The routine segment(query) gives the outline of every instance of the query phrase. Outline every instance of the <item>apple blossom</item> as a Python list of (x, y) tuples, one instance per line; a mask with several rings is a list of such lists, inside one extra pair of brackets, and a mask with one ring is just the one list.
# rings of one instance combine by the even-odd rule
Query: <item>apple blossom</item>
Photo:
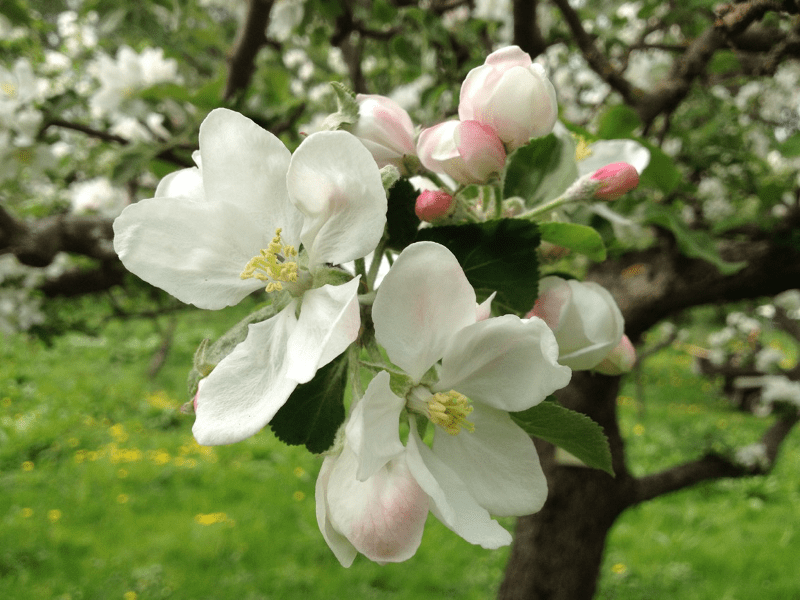
[(355, 97), (359, 107), (358, 121), (353, 125), (351, 130), (354, 135), (360, 139), (370, 152), (380, 168), (390, 164), (402, 169), (404, 156), (415, 156), (414, 137), (415, 133), (413, 124), (407, 112), (391, 99), (384, 96), (359, 94)]
[(539, 286), (539, 296), (532, 310), (528, 313), (528, 317), (536, 316), (542, 318), (553, 331), (559, 347), (559, 362), (575, 370), (590, 370), (603, 360), (620, 342), (623, 336), (624, 321), (621, 312), (610, 293), (603, 287), (593, 282), (581, 282), (548, 275), (541, 280)]
[(415, 213), (420, 220), (429, 222), (449, 216), (455, 208), (453, 196), (441, 190), (432, 191), (430, 190), (423, 190), (417, 198), (415, 204)]
[[(478, 321), (475, 294), (455, 256), (443, 246), (432, 242), (418, 242), (407, 247), (398, 257), (377, 292), (372, 311), (376, 338), (400, 373), (381, 371), (376, 375), (348, 419), (342, 453), (329, 459), (318, 484), (318, 520), (328, 543), (344, 565), (360, 551), (369, 557), (375, 547), (388, 550), (380, 560), (402, 560), (415, 552), (428, 510), (462, 538), (489, 549), (509, 544), (512, 536), (488, 515), (526, 515), (542, 508), (548, 487), (531, 439), (507, 413), (532, 407), (570, 381), (570, 369), (556, 363), (558, 350), (553, 334), (542, 320), (507, 315)], [(434, 425), (433, 448), (426, 446), (418, 429), (418, 417)], [(403, 411), (407, 411), (410, 433), (405, 446), (400, 439), (398, 424)]]
[(459, 183), (484, 183), (494, 174), (502, 170), (506, 159), (506, 154), (501, 141), (490, 127), (473, 120), (464, 121), (448, 121), (423, 130), (420, 134), (417, 146), (417, 151), (421, 164), (433, 172), (446, 174)]
[[(266, 286), (267, 292), (287, 291), (293, 297), (279, 313), (263, 322), (250, 325), (247, 338), (219, 363), (199, 387), (194, 435), (203, 444), (233, 443), (255, 433), (271, 419), (298, 383), (308, 382), (319, 368), (334, 359), (356, 338), (360, 324), (357, 296), (358, 279), (337, 286), (326, 282), (324, 264), (343, 264), (371, 253), (383, 234), (387, 201), (376, 164), (361, 142), (345, 131), (321, 132), (308, 136), (292, 156), (279, 139), (240, 114), (224, 109), (215, 109), (200, 126), (200, 150), (195, 155), (198, 166), (167, 175), (157, 186), (155, 197), (127, 207), (114, 223), (114, 246), (124, 265), (137, 276), (200, 308), (219, 309), (236, 303), (253, 291)], [(297, 257), (301, 241), (308, 257), (307, 265)]]
[(595, 198), (603, 200), (613, 200), (619, 198), (629, 191), (637, 187), (639, 182), (639, 176), (637, 170), (630, 164), (623, 162), (617, 162), (602, 167), (592, 174), (590, 179), (600, 181), (601, 185), (594, 193)]
[(475, 120), (493, 128), (509, 152), (525, 144), (532, 138), (544, 136), (552, 131), (558, 114), (555, 91), (542, 66), (533, 63), (529, 55), (517, 46), (510, 46), (491, 53), (486, 59), (484, 65), (471, 70), (462, 84), (458, 112), (460, 120)]

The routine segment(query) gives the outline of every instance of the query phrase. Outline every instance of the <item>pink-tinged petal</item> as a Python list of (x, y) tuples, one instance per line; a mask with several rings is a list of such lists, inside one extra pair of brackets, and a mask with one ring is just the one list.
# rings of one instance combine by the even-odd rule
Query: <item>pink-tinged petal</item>
[(425, 445), (420, 438), (414, 420), (409, 419), (410, 431), (406, 455), (409, 470), (430, 500), (430, 510), (444, 525), (469, 542), (491, 550), (510, 544), (513, 538), (499, 523), (491, 518), (487, 510), (480, 506), (470, 493), (467, 487), (457, 474)]
[(636, 353), (635, 349), (627, 335), (624, 334), (620, 342), (593, 370), (602, 374), (614, 376), (630, 372), (633, 368), (636, 361)]
[(346, 441), (357, 457), (359, 464), (357, 475), (358, 481), (365, 481), (388, 462), (403, 453), (405, 448), (400, 440), (399, 431), (399, 419), (406, 402), (394, 394), (390, 388), (390, 375), (382, 370), (371, 381), (363, 397), (353, 409), (345, 429)]
[(264, 229), (268, 240), (274, 235), (276, 227), (282, 228), (282, 238), (286, 244), (299, 245), (299, 235), (303, 218), (290, 203), (286, 186), (286, 175), (292, 155), (279, 139), (246, 117), (231, 110), (219, 108), (210, 112), (200, 127), (199, 140), (204, 187), (207, 200), (237, 206), (255, 225)]
[(498, 292), (493, 292), (483, 303), (479, 304), (476, 308), (476, 321), (482, 321), (488, 319), (491, 315), (491, 303), (495, 297)]
[(289, 363), (288, 376), (299, 383), (309, 382), (319, 369), (341, 354), (357, 338), (360, 325), (360, 315), (357, 294), (359, 279), (357, 278), (341, 285), (326, 285), (308, 291), (304, 294), (297, 325), (288, 342), (287, 353)]
[(479, 322), (463, 329), (453, 336), (443, 356), (440, 377), (433, 392), (455, 390), (471, 399), (505, 411), (522, 411), (541, 402), (545, 397), (568, 384), (571, 377), (571, 369), (558, 364), (558, 347), (552, 332), (541, 319), (522, 320), (514, 315), (506, 315)]
[(383, 234), (386, 221), (387, 201), (379, 170), (371, 154), (355, 136), (343, 131), (328, 131), (313, 134), (306, 138), (294, 153), (286, 179), (291, 201), (305, 217), (301, 238), (309, 256), (311, 267), (324, 263), (343, 264), (365, 256), (375, 248)]
[(344, 568), (351, 566), (358, 552), (344, 536), (334, 529), (328, 518), (326, 495), (329, 479), (338, 457), (327, 456), (324, 460), (319, 473), (315, 488), (316, 515), (319, 528), (327, 544)]
[(283, 405), (294, 390), (298, 382), (287, 378), (286, 344), (296, 325), (295, 311), (296, 300), (273, 317), (263, 322), (249, 325), (247, 338), (216, 366), (209, 376), (200, 382), (196, 405), (196, 418), (193, 428), (194, 437), (200, 445), (215, 445), (235, 443), (253, 435), (262, 429)]
[(403, 250), (380, 285), (372, 309), (377, 342), (385, 348), (391, 361), (405, 371), (414, 381), (418, 381), (431, 366), (441, 358), (450, 339), (457, 331), (475, 322), (475, 294), (455, 256), (444, 246), (431, 242), (416, 242)]
[(356, 476), (359, 461), (346, 444), (341, 454), (336, 460), (328, 480), (325, 497), (331, 526), (340, 533), (360, 552), (371, 560), (382, 563), (404, 561), (413, 556), (420, 544), (429, 506), (428, 498), (409, 471), (404, 455), (390, 461), (365, 481), (359, 481)]
[(218, 309), (235, 304), (255, 290), (265, 286), (256, 279), (242, 280), (239, 275), (249, 260), (265, 247), (269, 240), (237, 207), (193, 198), (180, 197), (174, 198), (157, 197), (129, 205), (114, 222), (114, 248), (126, 268), (148, 283), (163, 289), (182, 301), (205, 309)]
[(557, 277), (546, 277), (540, 280), (539, 287), (539, 295), (532, 310), (525, 316), (528, 318), (533, 317), (537, 317), (543, 320), (551, 329), (555, 330), (561, 323), (566, 306), (572, 297), (571, 288), (567, 285), (563, 285), (564, 280)]
[(463, 430), (455, 436), (437, 428), (432, 451), (459, 476), (477, 502), (490, 513), (499, 516), (519, 516), (533, 513), (541, 509), (547, 497), (547, 483), (531, 438), (518, 426), (514, 423), (506, 412), (475, 403), (469, 419), (474, 425), (474, 432)]
[(501, 66), (508, 68), (515, 66), (526, 67), (532, 64), (532, 60), (529, 54), (517, 46), (511, 45), (497, 50), (488, 55), (485, 60), (485, 64), (490, 65)]

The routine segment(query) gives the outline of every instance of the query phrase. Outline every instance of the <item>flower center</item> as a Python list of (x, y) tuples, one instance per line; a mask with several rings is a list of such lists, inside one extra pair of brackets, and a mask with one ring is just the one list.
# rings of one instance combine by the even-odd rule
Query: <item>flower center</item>
[(577, 143), (575, 151), (575, 158), (576, 162), (579, 162), (593, 154), (593, 151), (589, 147), (589, 145), (586, 140), (583, 136), (577, 136)]
[(457, 435), (463, 428), (471, 433), (475, 430), (473, 423), (467, 420), (467, 416), (474, 410), (468, 398), (454, 390), (432, 394), (422, 386), (418, 386), (410, 391), (408, 398), (408, 405), (411, 409), (421, 413), (428, 417), (430, 421), (437, 425), (451, 435)]
[(266, 249), (262, 249), (259, 254), (249, 261), (240, 275), (241, 279), (248, 279), (252, 278), (267, 282), (265, 292), (279, 291), (283, 289), (283, 283), (298, 282), (298, 268), (297, 263), (294, 259), (297, 255), (297, 251), (293, 246), (281, 244), (281, 228), (277, 228), (274, 237)]
[(8, 82), (3, 82), (0, 86), (0, 88), (4, 94), (10, 98), (15, 98), (17, 94), (17, 87), (15, 84)]

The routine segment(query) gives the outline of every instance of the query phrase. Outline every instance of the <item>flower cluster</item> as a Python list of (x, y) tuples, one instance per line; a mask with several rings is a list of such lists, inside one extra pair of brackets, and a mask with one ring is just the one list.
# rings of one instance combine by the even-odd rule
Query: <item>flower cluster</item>
[[(539, 299), (526, 317), (491, 310), (495, 293), (479, 303), (475, 288), (452, 250), (434, 241), (408, 241), (388, 255), (393, 263), (378, 285), (378, 272), (387, 249), (387, 194), (399, 174), (409, 177), (425, 168), (463, 183), (486, 182), (506, 162), (506, 153), (552, 131), (556, 116), (555, 95), (542, 69), (516, 46), (495, 52), (467, 76), (460, 92), (459, 119), (422, 131), (416, 141), (412, 120), (399, 105), (381, 96), (357, 95), (357, 119), (337, 122), (351, 129), (311, 133), (292, 154), (279, 139), (242, 115), (224, 108), (211, 111), (200, 126), (195, 165), (162, 178), (152, 197), (126, 207), (114, 223), (114, 248), (125, 266), (140, 278), (201, 309), (223, 309), (262, 289), (269, 305), (221, 356), (207, 359), (204, 345), (194, 361), (200, 380), (193, 389), (194, 437), (203, 446), (240, 442), (270, 424), (278, 435), (284, 419), (313, 388), (332, 396), (329, 373), (341, 367), (351, 388), (349, 409), (330, 428), (316, 489), (317, 519), (324, 539), (342, 564), (348, 567), (359, 553), (378, 563), (405, 561), (417, 551), (429, 511), (463, 539), (490, 549), (510, 543), (511, 535), (492, 517), (530, 514), (541, 508), (547, 496), (547, 483), (530, 435), (517, 420), (569, 383), (573, 370), (590, 369), (615, 375), (631, 369), (636, 354), (623, 332), (623, 316), (608, 291), (595, 284), (546, 277), (539, 283)], [(433, 222), (455, 214), (455, 197), (440, 188), (421, 193), (414, 208), (420, 220)], [(598, 172), (594, 186), (612, 196), (631, 185), (630, 169), (612, 166)], [(345, 402), (343, 398), (325, 397), (321, 403)], [(368, 272), (364, 260), (374, 253)]]

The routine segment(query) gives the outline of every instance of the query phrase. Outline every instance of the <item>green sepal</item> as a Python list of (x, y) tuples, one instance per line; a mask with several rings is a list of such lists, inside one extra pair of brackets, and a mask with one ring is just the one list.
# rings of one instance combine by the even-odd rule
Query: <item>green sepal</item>
[(595, 261), (602, 261), (606, 259), (606, 249), (601, 236), (594, 228), (579, 224), (560, 222), (544, 222), (539, 224), (541, 239), (584, 255)]
[(584, 414), (566, 408), (554, 401), (547, 401), (555, 398), (551, 397), (535, 406), (524, 411), (509, 413), (512, 419), (528, 434), (542, 439), (567, 451), (589, 467), (600, 469), (613, 476), (612, 458), (608, 440), (601, 426)]
[(517, 196), (524, 198), (528, 207), (532, 207), (561, 195), (579, 177), (575, 155), (575, 145), (573, 140), (560, 138), (552, 134), (531, 140), (528, 144), (517, 149), (509, 155), (502, 176), (502, 196), (506, 198)]
[(285, 403), (274, 416), (269, 425), (277, 438), (289, 445), (304, 445), (311, 453), (320, 454), (329, 449), (334, 443), (337, 432), (345, 419), (344, 399), (348, 370), (348, 357), (346, 353), (319, 369), (313, 379), (307, 383), (298, 385)]
[(313, 287), (318, 288), (327, 284), (336, 286), (344, 284), (353, 279), (353, 275), (350, 273), (340, 268), (334, 267), (323, 267), (316, 268), (313, 274)]
[(337, 106), (337, 111), (326, 118), (323, 123), (322, 128), (328, 130), (336, 130), (341, 129), (345, 126), (357, 123), (359, 116), (359, 107), (353, 92), (343, 84), (339, 82), (330, 82), (336, 96)]
[(272, 303), (265, 306), (252, 313), (240, 321), (213, 343), (207, 339), (203, 340), (194, 355), (193, 367), (188, 376), (187, 384), (190, 397), (194, 397), (197, 392), (199, 381), (210, 374), (215, 366), (234, 350), (236, 346), (246, 338), (250, 324), (264, 321), (274, 316), (290, 302), (291, 298), (288, 294), (277, 294), (273, 293)]
[(380, 172), (382, 184), (388, 196), (389, 191), (400, 178), (401, 176), (399, 169), (395, 165), (388, 164), (381, 168)]
[(502, 313), (524, 314), (530, 310), (537, 297), (539, 275), (537, 249), (541, 240), (537, 224), (523, 219), (500, 219), (478, 223), (470, 223), (421, 229), (417, 234), (417, 241), (424, 240), (437, 242), (447, 247), (456, 257), (481, 301), (497, 290), (493, 306)]

